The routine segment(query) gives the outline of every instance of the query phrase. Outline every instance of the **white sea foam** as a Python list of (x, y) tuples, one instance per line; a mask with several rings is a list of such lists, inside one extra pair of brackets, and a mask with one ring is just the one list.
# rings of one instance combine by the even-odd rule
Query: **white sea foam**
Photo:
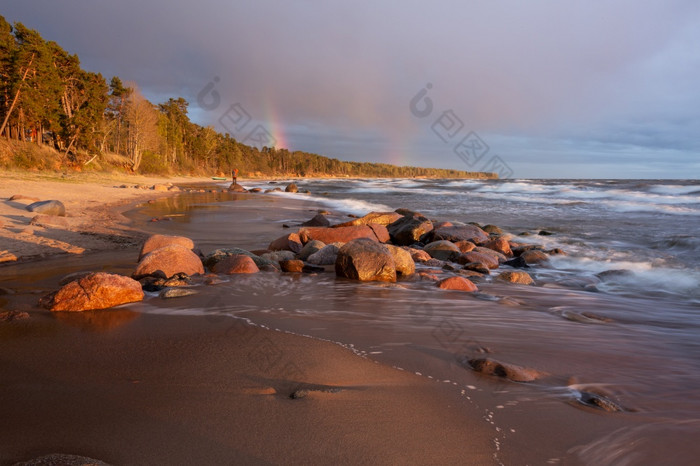
[(350, 213), (357, 215), (364, 215), (373, 211), (393, 211), (391, 207), (382, 204), (356, 199), (333, 199), (306, 194), (279, 192), (273, 192), (269, 194), (285, 197), (322, 205), (332, 209)]

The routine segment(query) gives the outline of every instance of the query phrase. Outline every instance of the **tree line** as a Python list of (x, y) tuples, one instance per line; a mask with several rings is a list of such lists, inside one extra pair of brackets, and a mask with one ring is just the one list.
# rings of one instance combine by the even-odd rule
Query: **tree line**
[(125, 83), (117, 76), (107, 81), (101, 74), (82, 70), (78, 57), (67, 52), (55, 42), (44, 40), (39, 33), (19, 23), (10, 24), (0, 15), (0, 137), (53, 148), (63, 167), (80, 167), (111, 154), (118, 154), (122, 165), (131, 172), (154, 173), (228, 174), (234, 166), (243, 175), (402, 177), (490, 177), (483, 173), (343, 161), (305, 152), (265, 147), (261, 149), (243, 144), (228, 134), (220, 134), (211, 126), (202, 126), (190, 121), (188, 114), (189, 103), (183, 98), (171, 98), (160, 104), (150, 103), (133, 83)]

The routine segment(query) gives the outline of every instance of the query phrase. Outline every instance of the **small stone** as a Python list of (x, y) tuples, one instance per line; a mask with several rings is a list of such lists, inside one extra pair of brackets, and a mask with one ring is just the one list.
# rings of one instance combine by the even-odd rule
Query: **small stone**
[(23, 312), (14, 310), (12, 311), (0, 311), (0, 322), (11, 322), (28, 319), (31, 317), (27, 312)]
[(469, 366), (475, 371), (483, 374), (496, 376), (517, 382), (530, 382), (542, 377), (545, 374), (533, 369), (523, 367), (486, 358), (481, 358), (477, 359), (472, 359), (468, 360)]
[(165, 288), (160, 292), (159, 297), (163, 299), (168, 299), (182, 297), (197, 294), (197, 291), (191, 289), (175, 287), (176, 288)]
[(284, 260), (279, 262), (282, 272), (293, 273), (297, 273), (302, 272), (304, 266), (304, 262), (300, 260)]
[(523, 271), (504, 271), (496, 277), (498, 280), (517, 284), (530, 285), (534, 284), (534, 281), (529, 274)]

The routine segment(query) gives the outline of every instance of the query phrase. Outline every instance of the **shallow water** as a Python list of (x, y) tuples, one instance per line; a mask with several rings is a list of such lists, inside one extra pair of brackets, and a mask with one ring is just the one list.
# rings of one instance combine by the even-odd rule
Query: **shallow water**
[[(247, 277), (231, 277), (227, 282), (202, 290), (199, 296), (166, 303), (154, 300), (144, 305), (148, 312), (202, 314), (214, 319), (234, 315), (271, 328), (338, 342), (364, 356), (455, 386), (494, 429), (500, 460), (507, 464), (543, 463), (560, 464), (694, 464), (700, 449), (694, 440), (700, 432), (700, 328), (697, 258), (700, 253), (694, 231), (698, 231), (700, 188), (696, 182), (596, 182), (542, 181), (495, 182), (415, 180), (312, 180), (305, 184), (314, 194), (262, 196), (296, 201), (263, 213), (244, 225), (232, 222), (232, 213), (244, 203), (187, 201), (186, 214), (168, 226), (169, 232), (189, 235), (209, 249), (225, 246), (260, 248), (282, 232), (281, 223), (299, 224), (321, 206), (340, 214), (409, 207), (439, 219), (497, 224), (515, 234), (525, 231), (535, 234), (516, 239), (565, 249), (569, 255), (553, 259), (550, 265), (529, 270), (538, 284), (534, 287), (497, 284), (488, 278), (478, 283), (480, 293), (475, 296), (437, 290), (429, 282), (407, 281), (394, 284), (360, 284), (334, 278), (334, 274), (291, 276), (264, 273)], [(478, 375), (466, 367), (465, 359), (484, 356), (536, 369), (549, 375), (531, 384), (510, 383)], [(625, 411), (612, 414), (578, 403), (581, 392), (600, 394)], [(279, 227), (276, 234), (245, 239), (253, 224)], [(599, 280), (596, 272), (626, 268), (628, 275)], [(553, 232), (551, 236), (536, 235), (541, 228)]]

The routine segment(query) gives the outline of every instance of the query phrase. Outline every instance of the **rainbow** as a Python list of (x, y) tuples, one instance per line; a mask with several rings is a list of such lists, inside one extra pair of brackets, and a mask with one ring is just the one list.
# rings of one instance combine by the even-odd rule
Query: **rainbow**
[(274, 147), (277, 149), (289, 149), (288, 141), (284, 131), (283, 125), (280, 118), (271, 101), (267, 97), (264, 101), (265, 119), (263, 124), (266, 129), (272, 136), (276, 142)]

